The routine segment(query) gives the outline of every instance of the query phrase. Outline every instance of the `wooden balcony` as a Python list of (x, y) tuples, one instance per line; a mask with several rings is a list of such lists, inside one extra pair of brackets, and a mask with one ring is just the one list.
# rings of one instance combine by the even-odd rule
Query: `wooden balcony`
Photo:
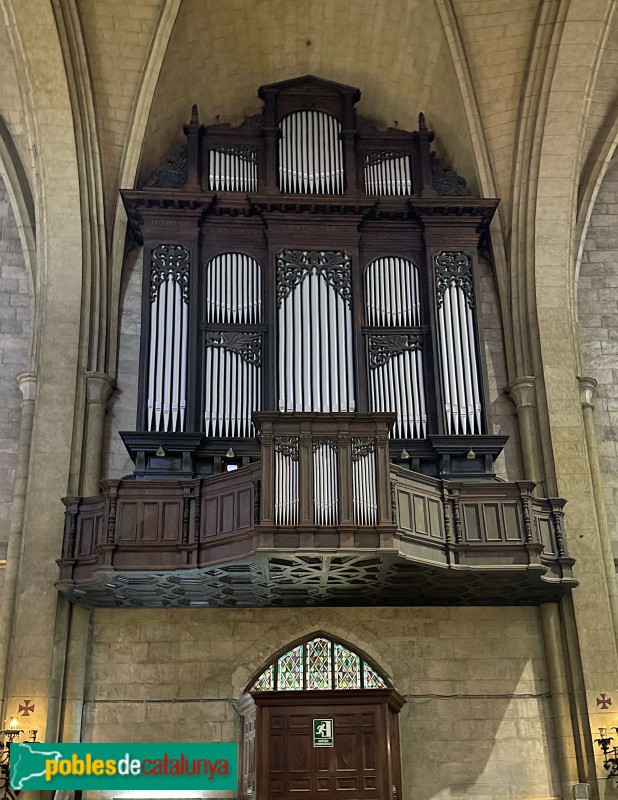
[(66, 498), (66, 524), (59, 587), (71, 600), (95, 606), (237, 606), (473, 604), (533, 604), (555, 600), (575, 585), (563, 535), (563, 500), (535, 498), (531, 482), (442, 481), (389, 464), (387, 435), (392, 415), (286, 415), (258, 414), (263, 461), (213, 477), (184, 480), (119, 480), (105, 482), (98, 497)]

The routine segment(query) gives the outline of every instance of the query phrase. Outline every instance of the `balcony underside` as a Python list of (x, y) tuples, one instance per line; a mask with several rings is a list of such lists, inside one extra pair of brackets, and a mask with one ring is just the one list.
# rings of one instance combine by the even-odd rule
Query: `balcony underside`
[(427, 605), (530, 605), (558, 600), (576, 582), (557, 578), (545, 566), (499, 565), (481, 567), (439, 566), (404, 557), (397, 553), (371, 552), (279, 552), (265, 552), (234, 562), (212, 567), (147, 571), (94, 569), (89, 578), (76, 584), (64, 582), (59, 585), (72, 601), (98, 607), (165, 607), (182, 606), (205, 607), (233, 607)]

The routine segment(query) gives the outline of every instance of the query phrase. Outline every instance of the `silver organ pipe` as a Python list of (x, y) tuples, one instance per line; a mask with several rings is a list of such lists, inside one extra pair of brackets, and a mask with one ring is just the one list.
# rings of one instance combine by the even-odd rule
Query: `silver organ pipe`
[(365, 177), (365, 190), (367, 195), (412, 195), (412, 186), (410, 162), (410, 155), (402, 154), (383, 152), (385, 153), (369, 153), (365, 155), (364, 173)]
[(281, 192), (312, 194), (342, 194), (344, 190), (343, 149), (340, 137), (341, 126), (337, 119), (324, 112), (312, 110), (293, 112), (280, 122), (281, 137), (279, 141), (279, 178)]
[(473, 311), (473, 297), (470, 259), (462, 253), (443, 252), (435, 258), (438, 271), (437, 290), (438, 324), (445, 424), (446, 432), (453, 435), (478, 434), (483, 433), (482, 407)]
[[(278, 410), (286, 412), (335, 412), (355, 410), (352, 337), (352, 317), (350, 305), (327, 280), (323, 270), (307, 267), (299, 280), (280, 301), (278, 313)], [(304, 254), (317, 259), (324, 254)]]
[(420, 294), (418, 268), (410, 261), (400, 257), (387, 257), (374, 260), (366, 269), (365, 282), (368, 325), (379, 327), (414, 327), (420, 325)]
[(324, 443), (320, 442), (314, 443), (313, 452), (314, 511), (316, 525), (338, 525), (338, 459), (336, 440), (334, 443), (328, 442)]
[(353, 439), (352, 474), (353, 502), (353, 512), (354, 522), (359, 525), (376, 525), (378, 516), (376, 478), (375, 454), (373, 447), (367, 448), (369, 452), (354, 455), (354, 441)]
[(299, 470), (298, 453), (294, 451), (294, 447), (279, 447), (275, 444), (275, 525), (297, 525), (299, 520)]
[(189, 253), (184, 247), (173, 245), (161, 245), (153, 250), (152, 257), (150, 295), (151, 308), (150, 321), (149, 362), (146, 429), (150, 431), (178, 432), (185, 430), (186, 394), (186, 374), (188, 331), (188, 275)]
[(258, 184), (257, 167), (257, 152), (253, 148), (230, 148), (212, 149), (208, 150), (209, 166), (209, 188), (213, 191), (232, 191), (253, 192), (257, 191)]
[[(369, 395), (371, 411), (396, 411), (397, 417), (393, 430), (394, 438), (425, 438), (427, 430), (427, 415), (425, 401), (423, 356), (420, 337), (397, 334), (393, 336), (378, 335), (369, 337)], [(385, 257), (374, 260), (367, 268), (365, 275), (366, 312), (368, 325), (378, 327), (418, 327), (421, 323), (420, 290), (418, 268), (410, 261), (400, 257)], [(371, 352), (372, 344), (380, 348), (376, 355)]]
[[(261, 339), (259, 333), (248, 331), (227, 331), (223, 329), (214, 333), (207, 333), (204, 366), (204, 428), (206, 435), (225, 437), (250, 437), (254, 435), (250, 414), (261, 407)], [(215, 257), (207, 264), (205, 272), (206, 292), (206, 322), (210, 325), (253, 325), (261, 323), (261, 267), (255, 259), (241, 253), (227, 253)]]

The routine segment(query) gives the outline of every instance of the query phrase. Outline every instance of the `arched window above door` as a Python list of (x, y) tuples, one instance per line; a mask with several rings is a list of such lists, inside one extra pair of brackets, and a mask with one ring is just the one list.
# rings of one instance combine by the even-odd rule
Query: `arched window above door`
[(391, 688), (389, 682), (364, 657), (340, 642), (335, 641), (323, 634), (313, 636), (291, 648), (273, 660), (260, 674), (250, 687), (250, 692), (278, 691), (347, 690)]

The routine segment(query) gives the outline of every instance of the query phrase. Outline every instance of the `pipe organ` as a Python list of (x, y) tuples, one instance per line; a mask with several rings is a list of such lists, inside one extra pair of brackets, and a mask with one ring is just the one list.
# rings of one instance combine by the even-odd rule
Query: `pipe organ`
[(364, 168), (365, 190), (368, 195), (410, 195), (412, 191), (412, 182), (409, 155), (402, 155), (395, 153), (380, 152), (366, 154)]
[[(439, 475), (441, 461), (433, 443), (436, 437), (462, 437), (462, 452), (477, 448), (470, 438), (485, 436), (487, 423), (474, 282), (475, 247), (495, 208), (495, 202), (462, 195), (463, 180), (430, 153), (432, 137), (421, 114), (418, 131), (382, 130), (357, 116), (354, 107), (361, 94), (356, 89), (308, 77), (260, 88), (265, 110), (236, 128), (226, 125), (200, 126), (196, 109), (188, 126), (186, 154), (169, 162), (185, 172), (167, 178), (160, 168), (151, 186), (122, 193), (132, 226), (145, 246), (141, 373), (138, 427), (156, 450), (164, 447), (165, 436), (197, 436), (190, 462), (203, 474), (222, 470), (231, 451), (240, 466), (260, 457), (253, 414), (267, 412), (337, 416), (365, 414), (390, 414), (391, 457), (408, 450), (420, 470)], [(342, 451), (337, 437), (315, 439), (312, 452), (313, 517), (320, 526), (340, 524)], [(374, 525), (378, 511), (375, 451), (362, 437), (355, 441), (349, 467), (350, 518), (362, 525)], [(298, 525), (301, 513), (297, 443), (280, 441), (273, 454), (276, 520), (283, 525)]]
[(285, 250), (277, 257), (278, 407), (282, 412), (309, 411), (337, 412), (355, 410), (353, 364), (351, 301), (350, 295), (351, 273), (350, 258), (343, 252), (314, 252)]
[(444, 392), (443, 406), (446, 429), (449, 434), (473, 434), (482, 432), (482, 408), (473, 316), (474, 298), (471, 264), (471, 259), (463, 252), (443, 252), (435, 257), (436, 277), (436, 297), (438, 312), (439, 344)]
[(149, 287), (150, 321), (147, 415), (147, 430), (176, 432), (185, 430), (187, 350), (189, 253), (185, 247), (173, 245), (161, 245), (152, 251)]
[(375, 328), (405, 328), (416, 333), (376, 333), (367, 337), (367, 354), (369, 370), (369, 398), (371, 411), (395, 411), (397, 415), (394, 432), (397, 439), (421, 439), (425, 437), (427, 428), (427, 417), (425, 403), (424, 369), (422, 348), (420, 283), (418, 269), (411, 261), (398, 257), (378, 258), (368, 265), (365, 275), (365, 293), (367, 324)]
[(320, 111), (309, 110), (292, 113), (280, 122), (279, 159), (279, 183), (282, 191), (307, 194), (342, 194), (344, 187), (343, 156), (340, 134), (342, 126), (333, 116)]

